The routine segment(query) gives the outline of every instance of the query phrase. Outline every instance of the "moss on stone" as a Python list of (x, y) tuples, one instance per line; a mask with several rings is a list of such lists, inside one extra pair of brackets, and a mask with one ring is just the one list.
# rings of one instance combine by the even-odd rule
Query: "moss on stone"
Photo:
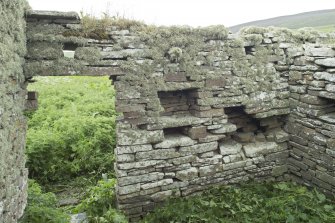
[(78, 47), (75, 51), (75, 59), (82, 60), (87, 62), (92, 63), (96, 62), (100, 60), (101, 56), (100, 50), (96, 47)]
[(53, 42), (52, 43), (46, 42), (33, 42), (28, 44), (28, 52), (27, 56), (28, 58), (40, 60), (41, 59), (58, 59), (63, 57), (63, 48), (62, 44)]

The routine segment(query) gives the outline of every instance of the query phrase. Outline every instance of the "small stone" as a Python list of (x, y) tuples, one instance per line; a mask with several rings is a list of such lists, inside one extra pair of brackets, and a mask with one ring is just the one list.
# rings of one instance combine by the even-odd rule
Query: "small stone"
[(216, 150), (218, 149), (218, 142), (216, 141), (214, 142), (204, 143), (200, 144), (192, 145), (194, 146), (182, 147), (179, 150), (179, 151), (181, 155), (190, 155), (194, 154), (203, 153)]
[(198, 172), (197, 168), (193, 167), (185, 170), (177, 171), (176, 174), (176, 178), (182, 181), (186, 181), (191, 180), (198, 177)]
[(70, 223), (88, 223), (88, 219), (86, 213), (79, 213), (77, 214), (72, 214), (71, 217)]
[(219, 128), (220, 129), (211, 130), (210, 132), (214, 134), (222, 134), (236, 131), (237, 129), (236, 125), (232, 124), (228, 124), (230, 123), (227, 124), (223, 124), (223, 127)]

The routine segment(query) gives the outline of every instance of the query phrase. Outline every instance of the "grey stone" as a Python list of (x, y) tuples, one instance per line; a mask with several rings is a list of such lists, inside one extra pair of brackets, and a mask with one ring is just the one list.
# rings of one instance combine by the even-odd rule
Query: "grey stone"
[(163, 131), (159, 130), (154, 131), (136, 130), (129, 130), (131, 129), (127, 130), (117, 131), (117, 141), (118, 145), (124, 146), (127, 145), (137, 145), (160, 142), (164, 140), (164, 136)]
[(243, 146), (243, 149), (247, 157), (256, 157), (261, 155), (270, 153), (280, 151), (280, 148), (278, 144), (274, 142), (258, 142), (254, 143), (250, 143)]
[(152, 150), (153, 148), (151, 144), (146, 144), (148, 145), (142, 145), (126, 146), (122, 146), (116, 147), (116, 154), (130, 154), (139, 152)]
[(218, 143), (216, 140), (215, 142), (211, 142), (207, 143), (197, 144), (192, 146), (180, 147), (179, 151), (181, 155), (189, 155), (201, 153), (217, 150), (218, 148)]
[(146, 168), (152, 166), (158, 165), (164, 163), (163, 161), (159, 160), (144, 160), (146, 161), (141, 161), (129, 163), (125, 163), (117, 164), (117, 167), (122, 170), (135, 169)]
[(333, 82), (335, 82), (335, 74), (330, 73), (326, 72), (317, 72), (312, 76), (315, 78), (319, 80), (322, 79), (320, 80), (325, 80)]
[(225, 155), (236, 154), (240, 152), (241, 152), (242, 146), (242, 144), (235, 142), (237, 141), (231, 140), (219, 144), (220, 149), (220, 153), (225, 156)]
[(319, 65), (327, 67), (335, 67), (335, 58), (327, 58), (325, 59), (319, 59), (315, 60), (315, 62), (318, 66)]
[(88, 223), (88, 218), (86, 213), (79, 213), (77, 214), (72, 214), (71, 217), (70, 223)]
[(123, 186), (117, 187), (117, 190), (118, 194), (122, 195), (129, 194), (136, 192), (139, 192), (141, 188), (141, 185), (139, 183), (135, 184), (126, 186)]
[(163, 179), (164, 175), (164, 173), (158, 172), (154, 172), (152, 173), (144, 174), (142, 175), (130, 176), (118, 178), (118, 186), (124, 186), (138, 183), (145, 182), (150, 182), (159, 180)]
[(320, 116), (319, 119), (320, 119), (329, 123), (334, 124), (335, 124), (335, 112), (333, 113), (332, 113)]
[(217, 172), (222, 171), (222, 165), (218, 164), (216, 165), (212, 165), (201, 167), (199, 169), (199, 175), (200, 177), (213, 175), (214, 174)]
[(139, 160), (164, 160), (179, 157), (180, 155), (180, 153), (176, 152), (176, 149), (157, 149), (150, 151), (138, 152), (136, 155), (136, 159)]
[(176, 173), (176, 178), (182, 181), (186, 181), (191, 180), (197, 177), (198, 177), (198, 169), (194, 167), (184, 170), (178, 171)]
[(322, 47), (323, 48), (306, 47), (306, 54), (307, 56), (320, 57), (333, 57), (335, 56), (335, 52), (334, 50), (330, 48), (326, 48)]
[(191, 139), (190, 137), (178, 134), (171, 134), (173, 135), (169, 135), (165, 136), (165, 138), (163, 142), (159, 143), (154, 145), (154, 148), (160, 148), (164, 149), (177, 147), (184, 146), (190, 146), (195, 144), (196, 142), (196, 141)]
[(156, 124), (149, 124), (147, 128), (148, 130), (152, 130), (159, 129), (176, 127), (185, 126), (198, 125), (206, 122), (210, 119), (206, 118), (201, 118), (190, 116), (165, 116), (157, 118), (154, 120)]
[(222, 127), (218, 129), (210, 130), (211, 133), (216, 134), (222, 134), (236, 131), (237, 130), (236, 125), (232, 124), (223, 124), (223, 126)]
[(164, 179), (162, 180), (146, 184), (141, 185), (141, 189), (144, 189), (145, 190), (157, 187), (164, 186), (168, 185), (173, 183), (173, 180), (171, 179)]

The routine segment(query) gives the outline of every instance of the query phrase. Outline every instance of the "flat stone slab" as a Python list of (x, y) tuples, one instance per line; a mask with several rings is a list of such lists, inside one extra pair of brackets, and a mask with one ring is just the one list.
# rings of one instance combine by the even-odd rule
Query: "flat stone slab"
[(234, 140), (229, 140), (231, 141), (224, 142), (219, 144), (220, 152), (223, 155), (227, 155), (236, 154), (240, 152), (241, 152), (242, 146), (243, 145), (239, 143)]
[(26, 16), (29, 18), (44, 19), (57, 19), (74, 20), (80, 20), (80, 18), (77, 12), (68, 12), (50, 11), (32, 10), (26, 12)]
[(222, 127), (218, 129), (213, 130), (209, 131), (214, 134), (222, 134), (231, 132), (235, 132), (237, 129), (236, 125), (228, 123), (227, 124), (223, 124), (223, 126)]
[(328, 113), (330, 114), (323, 115), (318, 118), (329, 123), (334, 124), (335, 124), (335, 113)]
[(164, 117), (160, 117), (155, 120), (156, 123), (154, 124), (149, 124), (147, 128), (149, 130), (153, 130), (167, 128), (178, 127), (196, 125), (201, 124), (206, 122), (210, 119), (206, 118), (200, 118), (192, 116), (162, 116)]
[(154, 144), (154, 148), (158, 148), (165, 149), (178, 147), (183, 146), (190, 146), (195, 144), (196, 142), (196, 141), (187, 136), (178, 134), (171, 134), (173, 135), (169, 135), (165, 136), (165, 140), (162, 142), (155, 145)]
[(324, 59), (319, 59), (315, 60), (315, 63), (318, 65), (329, 67), (335, 67), (335, 58), (328, 58)]
[(257, 142), (255, 143), (250, 143), (243, 146), (243, 147), (246, 157), (251, 157), (251, 158), (270, 153), (275, 152), (281, 150), (281, 149), (277, 143), (273, 142)]

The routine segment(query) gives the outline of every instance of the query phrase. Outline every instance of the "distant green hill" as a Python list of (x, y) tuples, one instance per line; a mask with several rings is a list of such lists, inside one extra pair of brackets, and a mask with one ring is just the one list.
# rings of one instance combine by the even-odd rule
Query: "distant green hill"
[(264, 20), (259, 20), (241, 24), (234, 26), (228, 28), (233, 32), (238, 32), (242, 27), (251, 26), (256, 26), (267, 27), (269, 26), (284, 27), (292, 29), (296, 29), (306, 27), (312, 27), (321, 31), (326, 32), (335, 32), (335, 9), (331, 9), (327, 10), (323, 10), (308, 12), (292, 15), (277, 17)]

